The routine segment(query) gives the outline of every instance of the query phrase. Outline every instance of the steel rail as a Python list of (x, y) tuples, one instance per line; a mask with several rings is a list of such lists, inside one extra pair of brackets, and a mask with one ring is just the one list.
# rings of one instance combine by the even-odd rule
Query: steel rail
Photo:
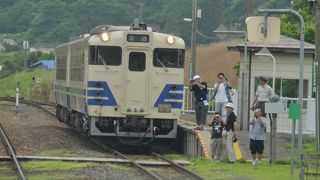
[(167, 162), (176, 170), (182, 173), (188, 174), (190, 176), (195, 179), (204, 180), (204, 178), (193, 172), (185, 168), (173, 161), (157, 153), (153, 152), (152, 151), (152, 155), (157, 157)]
[(118, 151), (112, 148), (105, 145), (106, 144), (101, 143), (96, 140), (90, 139), (91, 141), (100, 146), (107, 151), (112, 153), (118, 156), (131, 162), (131, 164), (135, 166), (141, 171), (150, 177), (150, 178), (158, 180), (162, 180), (163, 179), (159, 177), (142, 166), (136, 162), (137, 161), (132, 160), (125, 155)]
[[(26, 103), (30, 102), (28, 103), (35, 103), (39, 105), (41, 105), (55, 107), (56, 105), (55, 103), (41, 102), (37, 101), (27, 100), (23, 98), (19, 98), (19, 102), (22, 101), (26, 102)], [(9, 97), (0, 97), (0, 101), (15, 101), (16, 99), (15, 97), (11, 97), (7, 96)]]
[[(46, 112), (53, 116), (56, 116), (55, 113), (50, 112), (49, 110), (43, 107), (43, 106), (47, 106), (54, 107), (56, 106), (52, 104), (54, 103), (46, 103), (35, 101), (20, 99), (19, 102), (23, 104), (31, 105), (40, 109), (41, 109)], [(9, 97), (0, 97), (0, 101), (6, 101), (15, 102), (15, 98)]]
[(4, 145), (5, 145), (5, 146), (10, 157), (19, 177), (19, 179), (23, 180), (27, 179), (26, 178), (23, 172), (18, 160), (17, 159), (16, 155), (12, 146), (9, 140), (6, 135), (4, 130), (1, 125), (0, 123), (0, 135)]

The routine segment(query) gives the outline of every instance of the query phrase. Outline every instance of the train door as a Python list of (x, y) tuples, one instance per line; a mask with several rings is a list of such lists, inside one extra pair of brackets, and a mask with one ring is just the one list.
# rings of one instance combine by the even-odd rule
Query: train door
[(146, 114), (148, 110), (148, 75), (150, 63), (150, 54), (148, 50), (126, 49), (125, 66), (125, 75), (124, 105), (122, 109), (124, 114), (136, 115), (138, 116), (142, 114)]

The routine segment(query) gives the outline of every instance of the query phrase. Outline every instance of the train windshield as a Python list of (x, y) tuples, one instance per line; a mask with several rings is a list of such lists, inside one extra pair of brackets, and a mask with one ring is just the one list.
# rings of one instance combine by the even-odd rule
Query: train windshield
[(90, 46), (90, 65), (106, 65), (117, 66), (121, 64), (122, 52), (122, 51), (121, 47), (113, 46)]
[(159, 48), (155, 48), (153, 54), (153, 63), (155, 67), (174, 68), (183, 68), (184, 66), (184, 54), (185, 50), (183, 49), (175, 49)]

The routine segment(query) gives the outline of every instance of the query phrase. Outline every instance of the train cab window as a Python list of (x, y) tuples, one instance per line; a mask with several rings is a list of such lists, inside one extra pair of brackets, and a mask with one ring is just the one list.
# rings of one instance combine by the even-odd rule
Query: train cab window
[(153, 63), (155, 67), (175, 68), (183, 68), (184, 66), (184, 54), (185, 50), (183, 49), (173, 49), (159, 48), (155, 48), (153, 52)]
[(104, 65), (117, 66), (121, 65), (122, 51), (121, 47), (113, 46), (90, 46), (90, 65)]
[(146, 57), (145, 53), (141, 52), (130, 52), (129, 57), (129, 70), (132, 71), (139, 71), (141, 72), (145, 70), (146, 62)]

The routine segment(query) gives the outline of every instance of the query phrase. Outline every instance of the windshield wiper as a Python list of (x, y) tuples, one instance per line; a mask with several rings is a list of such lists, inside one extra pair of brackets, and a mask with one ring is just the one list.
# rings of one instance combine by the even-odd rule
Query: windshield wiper
[(157, 63), (158, 61), (160, 65), (164, 68), (167, 73), (168, 71), (168, 70), (164, 64), (158, 59), (158, 56), (156, 56)]
[(101, 61), (107, 70), (108, 68), (109, 70), (109, 68), (106, 63), (103, 57), (100, 55), (99, 50), (98, 51), (98, 61)]

